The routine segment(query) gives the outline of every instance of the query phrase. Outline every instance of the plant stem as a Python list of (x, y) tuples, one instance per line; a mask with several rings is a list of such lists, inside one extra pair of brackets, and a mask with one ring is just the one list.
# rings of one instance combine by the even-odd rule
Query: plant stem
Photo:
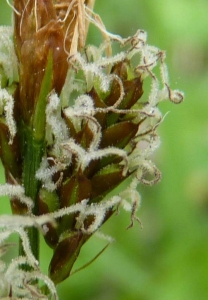
[[(24, 155), (23, 178), (23, 182), (25, 190), (25, 194), (32, 199), (34, 203), (33, 214), (36, 215), (38, 214), (38, 201), (37, 199), (39, 187), (39, 182), (35, 176), (36, 172), (40, 165), (41, 160), (44, 149), (44, 143), (38, 143), (34, 140), (32, 131), (29, 127), (24, 130), (25, 137), (24, 146)], [(32, 251), (37, 260), (39, 259), (39, 236), (37, 228), (28, 228), (28, 234)], [(24, 253), (21, 245), (20, 247), (20, 254)]]
[[(24, 160), (23, 165), (23, 183), (25, 190), (25, 194), (32, 199), (34, 204), (33, 213), (34, 215), (38, 215), (38, 199), (37, 199), (40, 183), (36, 178), (35, 174), (40, 165), (45, 148), (45, 127), (46, 117), (45, 112), (47, 100), (47, 96), (51, 89), (52, 75), (53, 65), (51, 53), (49, 53), (48, 58), (47, 64), (39, 95), (34, 113), (33, 118), (30, 125), (21, 125), (22, 129), (23, 145), (23, 156)], [(37, 260), (39, 260), (39, 236), (38, 232), (36, 228), (31, 228), (27, 230), (30, 242), (31, 249), (33, 253)], [(20, 254), (24, 254), (24, 252), (20, 244)]]

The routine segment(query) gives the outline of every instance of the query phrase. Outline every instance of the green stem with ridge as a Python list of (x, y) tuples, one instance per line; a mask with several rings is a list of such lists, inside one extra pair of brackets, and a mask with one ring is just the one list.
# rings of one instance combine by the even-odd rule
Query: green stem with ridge
[[(37, 199), (40, 183), (35, 176), (37, 170), (40, 166), (40, 164), (44, 150), (44, 143), (37, 143), (34, 139), (31, 130), (25, 129), (25, 146), (24, 153), (25, 153), (24, 157), (23, 178), (23, 182), (25, 190), (25, 194), (33, 200), (34, 206), (33, 211), (32, 211), (34, 215), (38, 215), (38, 203)], [(33, 253), (37, 260), (39, 259), (39, 236), (37, 228), (28, 228), (28, 234), (30, 242), (31, 249)]]
[[(49, 94), (51, 90), (52, 76), (53, 66), (52, 55), (53, 54), (49, 53), (46, 68), (37, 102), (32, 119), (30, 125), (22, 125), (23, 156), (24, 160), (23, 165), (23, 183), (25, 190), (25, 194), (32, 199), (34, 204), (33, 213), (34, 215), (38, 215), (38, 195), (40, 184), (39, 180), (36, 179), (36, 173), (40, 166), (41, 161), (45, 150), (45, 136), (46, 116), (45, 112), (47, 103), (47, 99)], [(39, 260), (39, 236), (37, 228), (29, 228), (28, 233), (31, 249), (33, 253), (37, 260)], [(24, 250), (22, 249), (22, 245), (20, 245), (20, 254), (24, 254)]]

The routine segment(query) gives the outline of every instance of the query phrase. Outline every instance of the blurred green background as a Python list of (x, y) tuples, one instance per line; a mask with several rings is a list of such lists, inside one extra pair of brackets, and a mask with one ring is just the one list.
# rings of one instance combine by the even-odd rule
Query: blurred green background
[[(95, 11), (99, 13), (109, 31), (125, 36), (133, 35), (138, 28), (145, 29), (148, 33), (148, 43), (167, 50), (167, 60), (171, 81), (171, 87), (185, 91), (185, 101), (180, 105), (175, 105), (171, 103), (163, 103), (160, 109), (164, 112), (171, 111), (159, 128), (161, 139), (161, 146), (157, 151), (153, 158), (163, 175), (162, 181), (154, 187), (139, 186), (139, 190), (142, 196), (142, 204), (138, 214), (143, 224), (142, 231), (137, 223), (131, 230), (124, 230), (129, 224), (129, 216), (122, 211), (104, 226), (102, 231), (116, 238), (116, 243), (112, 244), (92, 265), (76, 274), (59, 286), (60, 299), (87, 300), (197, 300), (208, 300), (208, 294), (208, 16), (208, 1), (204, 0), (104, 0), (97, 0)], [(95, 236), (83, 249), (77, 267), (90, 260), (106, 243)], [(11, 24), (10, 11), (4, 0), (0, 1), (0, 24)], [(45, 248), (42, 251), (42, 263), (45, 270), (50, 256), (49, 250)], [(99, 34), (91, 30), (90, 39), (95, 40), (99, 38)], [(1, 211), (8, 211), (9, 205), (2, 201)]]

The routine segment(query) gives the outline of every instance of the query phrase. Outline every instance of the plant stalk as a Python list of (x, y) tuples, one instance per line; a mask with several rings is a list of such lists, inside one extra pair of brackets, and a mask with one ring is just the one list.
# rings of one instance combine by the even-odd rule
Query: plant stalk
[[(35, 176), (36, 172), (40, 165), (41, 160), (44, 149), (44, 143), (40, 142), (39, 143), (35, 141), (32, 133), (30, 128), (26, 128), (24, 131), (25, 136), (24, 149), (24, 155), (23, 178), (23, 183), (25, 190), (25, 194), (33, 200), (34, 206), (32, 211), (34, 215), (38, 215), (38, 192), (40, 183)], [(31, 249), (36, 259), (39, 260), (39, 234), (37, 228), (28, 228), (28, 234), (30, 242)], [(21, 244), (20, 246), (20, 255), (24, 255), (24, 251)]]

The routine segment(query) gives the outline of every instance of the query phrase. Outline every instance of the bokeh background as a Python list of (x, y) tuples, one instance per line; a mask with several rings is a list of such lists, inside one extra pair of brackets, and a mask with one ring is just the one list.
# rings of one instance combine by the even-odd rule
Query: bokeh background
[[(208, 300), (208, 294), (208, 19), (207, 15), (208, 7), (208, 0), (198, 0), (98, 0), (94, 8), (101, 16), (108, 30), (126, 37), (135, 33), (138, 28), (148, 31), (148, 43), (167, 51), (167, 60), (171, 81), (171, 87), (185, 91), (185, 101), (180, 105), (175, 105), (171, 103), (162, 103), (161, 110), (169, 113), (159, 128), (161, 139), (161, 146), (155, 154), (153, 158), (163, 175), (162, 181), (154, 187), (139, 186), (139, 190), (142, 197), (142, 204), (138, 213), (143, 225), (143, 230), (136, 224), (131, 230), (126, 230), (130, 220), (128, 215), (121, 211), (119, 215), (114, 217), (104, 226), (102, 231), (116, 238), (116, 242), (111, 245), (93, 264), (69, 278), (59, 288), (60, 299), (89, 300)], [(76, 267), (80, 266), (88, 261), (100, 251), (106, 242), (94, 237), (89, 242), (83, 249)], [(0, 0), (0, 24), (11, 24), (10, 10), (7, 5), (5, 0)], [(41, 258), (43, 268), (46, 272), (46, 267), (51, 254), (48, 248), (43, 247)], [(0, 207), (2, 213), (9, 210), (8, 201), (2, 199)], [(94, 41), (100, 38), (98, 31), (91, 30), (89, 40)], [(4, 181), (2, 171), (1, 182)]]

